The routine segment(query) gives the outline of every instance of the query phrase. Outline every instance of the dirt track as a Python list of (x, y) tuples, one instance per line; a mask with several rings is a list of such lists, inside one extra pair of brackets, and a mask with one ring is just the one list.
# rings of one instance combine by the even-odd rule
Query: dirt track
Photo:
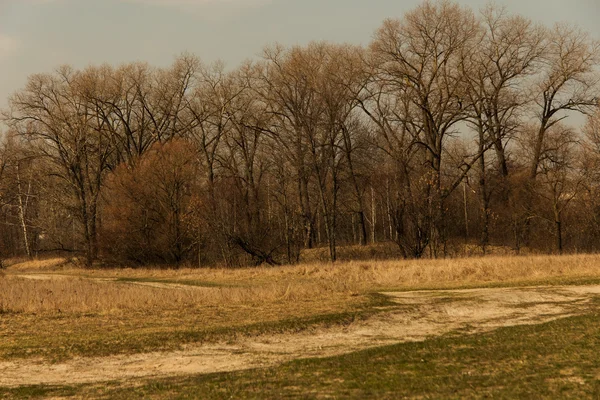
[(14, 386), (38, 384), (67, 384), (86, 383), (146, 377), (197, 374), (238, 370), (268, 366), (299, 358), (325, 357), (347, 353), (367, 348), (408, 341), (418, 341), (460, 329), (466, 329), (470, 332), (486, 331), (505, 326), (541, 323), (584, 312), (587, 302), (600, 293), (600, 286), (566, 286), (558, 287), (514, 288), (386, 293), (399, 306), (388, 309), (369, 320), (357, 322), (349, 326), (294, 334), (282, 334), (244, 338), (234, 343), (191, 346), (182, 351), (149, 353), (98, 358), (80, 358), (59, 364), (47, 364), (27, 359), (0, 363), (0, 386)]

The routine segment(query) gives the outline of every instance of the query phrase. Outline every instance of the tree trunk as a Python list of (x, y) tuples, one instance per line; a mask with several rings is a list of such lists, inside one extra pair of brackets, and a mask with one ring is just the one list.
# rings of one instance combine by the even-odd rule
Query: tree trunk
[(557, 204), (554, 204), (554, 219), (556, 242), (556, 249), (559, 255), (563, 255), (563, 239), (562, 218), (561, 211)]
[[(328, 206), (326, 197), (325, 192), (326, 189), (325, 184), (319, 176), (319, 191), (321, 202), (321, 207), (323, 215), (325, 226), (325, 232), (327, 237), (331, 262), (335, 262), (337, 257), (336, 251), (335, 222), (335, 208), (336, 204), (335, 193), (333, 196), (331, 210)], [(334, 182), (334, 191), (336, 190)]]
[(532, 181), (536, 180), (538, 168), (541, 156), (544, 139), (546, 131), (546, 124), (545, 120), (543, 120), (536, 137), (536, 141), (534, 147), (534, 152), (531, 166), (530, 167), (529, 177)]
[[(490, 198), (488, 194), (487, 181), (487, 173), (485, 161), (485, 154), (483, 153), (484, 143), (483, 129), (480, 125), (479, 130), (479, 150), (481, 153), (480, 162), (480, 173), (479, 186), (481, 206), (482, 230), (481, 232), (480, 243), (481, 248), (484, 255), (486, 254), (487, 248), (489, 241), (489, 230), (490, 202)], [(499, 158), (499, 163), (506, 162), (504, 158), (502, 162)]]
[(93, 265), (94, 257), (94, 246), (91, 229), (92, 223), (91, 225), (90, 212), (88, 202), (87, 194), (82, 184), (80, 184), (79, 191), (80, 210), (81, 216), (81, 221), (84, 229), (84, 233), (86, 264), (87, 267), (91, 267)]
[(469, 238), (469, 222), (468, 211), (467, 190), (467, 185), (466, 180), (463, 180), (463, 199), (464, 211), (465, 233), (465, 242), (467, 245)]
[[(500, 138), (496, 138), (494, 141), (494, 146), (496, 154), (498, 165), (499, 170), (501, 174), (501, 176), (505, 178), (508, 177), (509, 173), (506, 156), (504, 146)], [(480, 133), (480, 150), (482, 149), (483, 145), (482, 137)]]
[(555, 222), (556, 236), (556, 245), (558, 253), (561, 255), (563, 254), (563, 248), (562, 227), (562, 223), (560, 220), (556, 220)]
[(285, 187), (283, 189), (283, 200), (284, 222), (284, 232), (286, 247), (286, 252), (287, 260), (288, 264), (292, 264), (291, 245), (290, 225), (289, 220), (289, 214), (287, 197), (287, 193)]
[(371, 240), (372, 244), (375, 244), (376, 240), (376, 216), (377, 218), (376, 212), (375, 191), (372, 185), (371, 188)]
[(348, 163), (348, 167), (351, 179), (358, 205), (358, 209), (360, 233), (360, 245), (367, 245), (367, 233), (364, 208), (362, 195), (360, 189), (357, 178), (355, 173), (354, 168), (353, 160), (351, 154), (352, 149), (352, 145), (346, 128), (343, 128), (342, 131), (345, 147), (345, 151), (346, 159)]
[(31, 180), (29, 180), (28, 185), (28, 190), (25, 202), (23, 202), (23, 195), (19, 164), (17, 163), (16, 170), (17, 174), (18, 196), (18, 202), (19, 214), (23, 236), (24, 244), (27, 256), (30, 258), (32, 257), (29, 240), (28, 229), (26, 221), (26, 216), (27, 206), (31, 188)]

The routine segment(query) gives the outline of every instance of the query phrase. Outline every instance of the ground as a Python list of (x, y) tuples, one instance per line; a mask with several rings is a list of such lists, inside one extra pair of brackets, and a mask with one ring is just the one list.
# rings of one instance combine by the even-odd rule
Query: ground
[[(237, 270), (83, 270), (61, 259), (13, 264), (0, 279), (0, 336), (7, 339), (0, 342), (0, 397), (212, 397), (216, 398), (343, 397), (393, 397), (394, 392), (407, 396), (478, 397), (477, 393), (492, 393), (489, 382), (469, 383), (472, 393), (460, 386), (482, 372), (468, 368), (505, 355), (492, 353), (497, 346), (507, 346), (501, 353), (512, 354), (531, 338), (527, 351), (518, 353), (527, 358), (529, 350), (540, 356), (530, 329), (551, 338), (543, 350), (555, 349), (547, 355), (558, 368), (530, 373), (530, 381), (541, 375), (544, 379), (533, 394), (564, 397), (595, 393), (598, 370), (584, 373), (572, 357), (586, 353), (600, 333), (593, 323), (599, 309), (600, 279), (600, 256), (572, 256), (564, 257), (521, 257), (409, 262), (364, 262), (333, 265), (313, 264), (290, 267)], [(446, 357), (441, 364), (463, 372), (442, 372), (442, 380), (423, 388), (419, 385), (441, 375), (435, 368), (422, 369), (417, 355), (442, 343), (444, 349), (425, 358)], [(518, 356), (489, 369), (499, 384), (523, 361)], [(569, 355), (555, 351), (569, 339)], [(457, 355), (469, 348), (469, 363)], [(413, 380), (407, 392), (406, 376)], [(464, 374), (461, 384), (451, 382)], [(377, 372), (370, 381), (368, 370)], [(580, 332), (589, 331), (582, 342)], [(417, 364), (406, 363), (417, 356)], [(450, 348), (458, 354), (445, 354)], [(421, 342), (423, 347), (410, 347)]]

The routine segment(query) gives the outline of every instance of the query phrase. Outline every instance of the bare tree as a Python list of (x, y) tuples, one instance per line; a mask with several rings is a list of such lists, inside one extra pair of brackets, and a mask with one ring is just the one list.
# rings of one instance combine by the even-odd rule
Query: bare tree
[(368, 149), (368, 141), (366, 128), (358, 112), (362, 93), (368, 83), (369, 73), (364, 66), (362, 49), (350, 46), (337, 46), (329, 45), (330, 62), (326, 67), (323, 80), (326, 84), (320, 90), (325, 99), (326, 108), (329, 119), (330, 129), (339, 129), (341, 136), (341, 149), (344, 155), (344, 170), (346, 171), (351, 188), (351, 192), (355, 200), (352, 209), (352, 213), (358, 215), (359, 237), (359, 242), (362, 246), (367, 244), (367, 222), (364, 200), (365, 185), (361, 181), (360, 165), (364, 163)]
[(263, 57), (265, 61), (261, 66), (259, 80), (254, 86), (274, 117), (273, 135), (279, 150), (286, 156), (293, 167), (293, 175), (297, 186), (296, 193), (300, 213), (303, 221), (304, 239), (304, 247), (313, 248), (316, 234), (315, 224), (316, 210), (315, 200), (310, 190), (315, 178), (313, 169), (310, 165), (309, 144), (306, 140), (317, 131), (322, 113), (313, 82), (321, 67), (319, 58), (314, 54), (322, 51), (318, 45), (312, 45), (313, 52), (297, 47), (287, 50), (280, 46), (265, 49)]
[[(213, 234), (205, 234), (211, 244), (221, 248), (221, 253), (225, 255), (226, 262), (231, 263), (229, 255), (231, 243), (225, 234), (228, 230), (225, 225), (231, 219), (229, 214), (220, 206), (224, 204), (217, 196), (219, 179), (223, 171), (223, 155), (225, 137), (233, 128), (232, 116), (233, 102), (241, 95), (243, 88), (236, 79), (235, 74), (225, 72), (223, 63), (217, 63), (207, 66), (201, 66), (198, 70), (194, 89), (186, 100), (185, 116), (188, 128), (186, 135), (197, 148), (200, 160), (203, 167), (201, 171), (206, 191), (203, 202), (206, 206), (204, 216), (205, 225)], [(219, 238), (215, 237), (214, 233), (219, 233)]]
[[(555, 124), (547, 133), (546, 139), (541, 154), (537, 186), (537, 194), (549, 203), (551, 211), (546, 219), (552, 224), (556, 243), (555, 248), (558, 253), (562, 255), (564, 248), (564, 215), (568, 207), (580, 192), (580, 186), (583, 182), (586, 171), (578, 164), (579, 154), (575, 132), (571, 129), (560, 124)], [(538, 210), (539, 216), (543, 210)]]
[[(466, 100), (471, 114), (469, 121), (477, 135), (476, 139), (481, 157), (479, 161), (479, 191), (481, 207), (482, 228), (480, 241), (484, 254), (489, 240), (489, 228), (493, 187), (500, 191), (506, 201), (508, 190), (506, 179), (509, 174), (507, 146), (521, 124), (523, 109), (530, 99), (524, 93), (523, 87), (541, 64), (544, 47), (544, 30), (523, 17), (508, 15), (505, 9), (489, 6), (482, 11), (481, 21), (485, 34), (476, 51), (464, 60), (463, 68), (469, 84)], [(493, 147), (495, 158), (496, 170), (500, 177), (500, 185), (490, 185), (490, 176), (486, 160), (486, 149), (489, 145)]]
[[(417, 139), (411, 132), (411, 99), (407, 96), (400, 95), (388, 86), (385, 80), (381, 79), (377, 72), (378, 60), (367, 57), (365, 64), (368, 74), (368, 80), (362, 91), (357, 94), (357, 100), (368, 121), (367, 125), (374, 148), (378, 150), (371, 155), (376, 161), (373, 167), (387, 171), (392, 180), (388, 178), (387, 191), (391, 191), (389, 206), (390, 221), (394, 228), (396, 241), (405, 257), (420, 258), (430, 243), (431, 220), (428, 216), (426, 204), (423, 199), (426, 195), (426, 182), (422, 179), (423, 149), (415, 144)], [(374, 178), (371, 187), (371, 206), (375, 210)], [(372, 214), (372, 238), (375, 238), (375, 222)], [(380, 153), (380, 157), (374, 157)]]
[(78, 212), (83, 228), (83, 234), (86, 250), (86, 262), (89, 267), (97, 256), (97, 229), (98, 201), (105, 176), (109, 168), (113, 148), (102, 132), (103, 124), (93, 112), (93, 108), (82, 94), (83, 88), (90, 83), (78, 72), (68, 67), (62, 67), (54, 75), (35, 75), (30, 78), (26, 87), (10, 98), (10, 111), (5, 119), (15, 131), (31, 141), (39, 156), (48, 159), (54, 167), (50, 174), (67, 183), (78, 203)]
[[(26, 86), (11, 97), (4, 119), (18, 137), (18, 152), (4, 142), (0, 156), (0, 215), (2, 252), (30, 256), (42, 248), (85, 252), (88, 266), (99, 256), (147, 262), (252, 264), (298, 262), (316, 246), (333, 261), (344, 255), (338, 246), (393, 240), (404, 257), (446, 256), (478, 235), (484, 254), (492, 243), (507, 242), (511, 225), (517, 250), (524, 244), (544, 248), (547, 237), (555, 237), (558, 252), (581, 245), (592, 250), (600, 231), (584, 220), (587, 214), (600, 216), (600, 178), (593, 173), (599, 163), (598, 113), (589, 118), (583, 145), (576, 130), (561, 122), (573, 114), (597, 112), (600, 45), (585, 33), (563, 24), (547, 29), (492, 5), (478, 14), (449, 0), (426, 0), (400, 18), (385, 20), (368, 48), (322, 42), (290, 47), (277, 45), (266, 48), (261, 59), (228, 71), (221, 62), (208, 65), (185, 53), (164, 69), (137, 62), (119, 66), (91, 66), (79, 71), (65, 66), (52, 73), (31, 76)], [(479, 198), (480, 219), (469, 209)]]
[(546, 134), (553, 126), (568, 117), (568, 112), (590, 113), (598, 103), (598, 83), (599, 77), (597, 69), (600, 55), (600, 43), (591, 39), (588, 34), (570, 26), (558, 23), (553, 29), (547, 32), (547, 41), (543, 55), (545, 65), (534, 87), (535, 103), (534, 112), (537, 123), (537, 128), (534, 132), (534, 145), (529, 172), (530, 179), (535, 180), (539, 170)]
[(408, 103), (403, 116), (405, 129), (413, 138), (413, 145), (421, 148), (424, 153), (427, 167), (422, 179), (427, 182), (426, 195), (429, 217), (433, 222), (430, 237), (433, 253), (437, 255), (440, 245), (444, 243), (443, 211), (445, 197), (458, 186), (460, 180), (444, 188), (441, 175), (445, 140), (455, 131), (457, 123), (467, 118), (463, 105), (467, 84), (466, 74), (460, 67), (464, 59), (474, 52), (481, 36), (479, 26), (472, 12), (448, 1), (431, 2), (426, 1), (416, 9), (406, 14), (402, 20), (387, 20), (377, 32), (371, 48), (378, 60), (377, 75), (396, 96), (406, 98)]
[(228, 105), (225, 111), (231, 123), (231, 127), (224, 136), (224, 147), (221, 161), (225, 170), (224, 174), (234, 183), (230, 189), (239, 197), (232, 212), (241, 214), (230, 224), (223, 224), (227, 239), (251, 256), (257, 264), (267, 263), (271, 265), (279, 264), (276, 253), (284, 247), (270, 222), (267, 206), (270, 194), (266, 190), (266, 178), (271, 165), (268, 149), (272, 143), (269, 137), (269, 126), (271, 115), (254, 91), (250, 90), (249, 85), (255, 72), (251, 65), (236, 71), (235, 83), (237, 95)]

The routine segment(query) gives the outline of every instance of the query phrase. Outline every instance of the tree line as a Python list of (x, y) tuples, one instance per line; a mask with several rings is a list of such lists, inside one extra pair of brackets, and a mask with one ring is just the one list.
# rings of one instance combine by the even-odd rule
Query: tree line
[(339, 245), (395, 242), (402, 257), (411, 258), (449, 256), (465, 243), (478, 247), (484, 255), (492, 245), (553, 251), (597, 251), (600, 241), (600, 115), (598, 111), (600, 44), (587, 33), (563, 23), (547, 27), (493, 5), (476, 12), (449, 1), (426, 1), (400, 18), (385, 20), (367, 47), (322, 42), (290, 47), (277, 45), (266, 48), (261, 59), (248, 61), (230, 71), (221, 63), (205, 64), (191, 54), (180, 55), (169, 68), (155, 68), (145, 63), (93, 66), (80, 70), (65, 65), (52, 72), (29, 76), (26, 86), (12, 95), (2, 117), (7, 128), (0, 149), (0, 256), (33, 255), (43, 250), (83, 253), (88, 266), (98, 259), (131, 264), (273, 264), (298, 262), (302, 249), (327, 247), (330, 260), (335, 261)]

